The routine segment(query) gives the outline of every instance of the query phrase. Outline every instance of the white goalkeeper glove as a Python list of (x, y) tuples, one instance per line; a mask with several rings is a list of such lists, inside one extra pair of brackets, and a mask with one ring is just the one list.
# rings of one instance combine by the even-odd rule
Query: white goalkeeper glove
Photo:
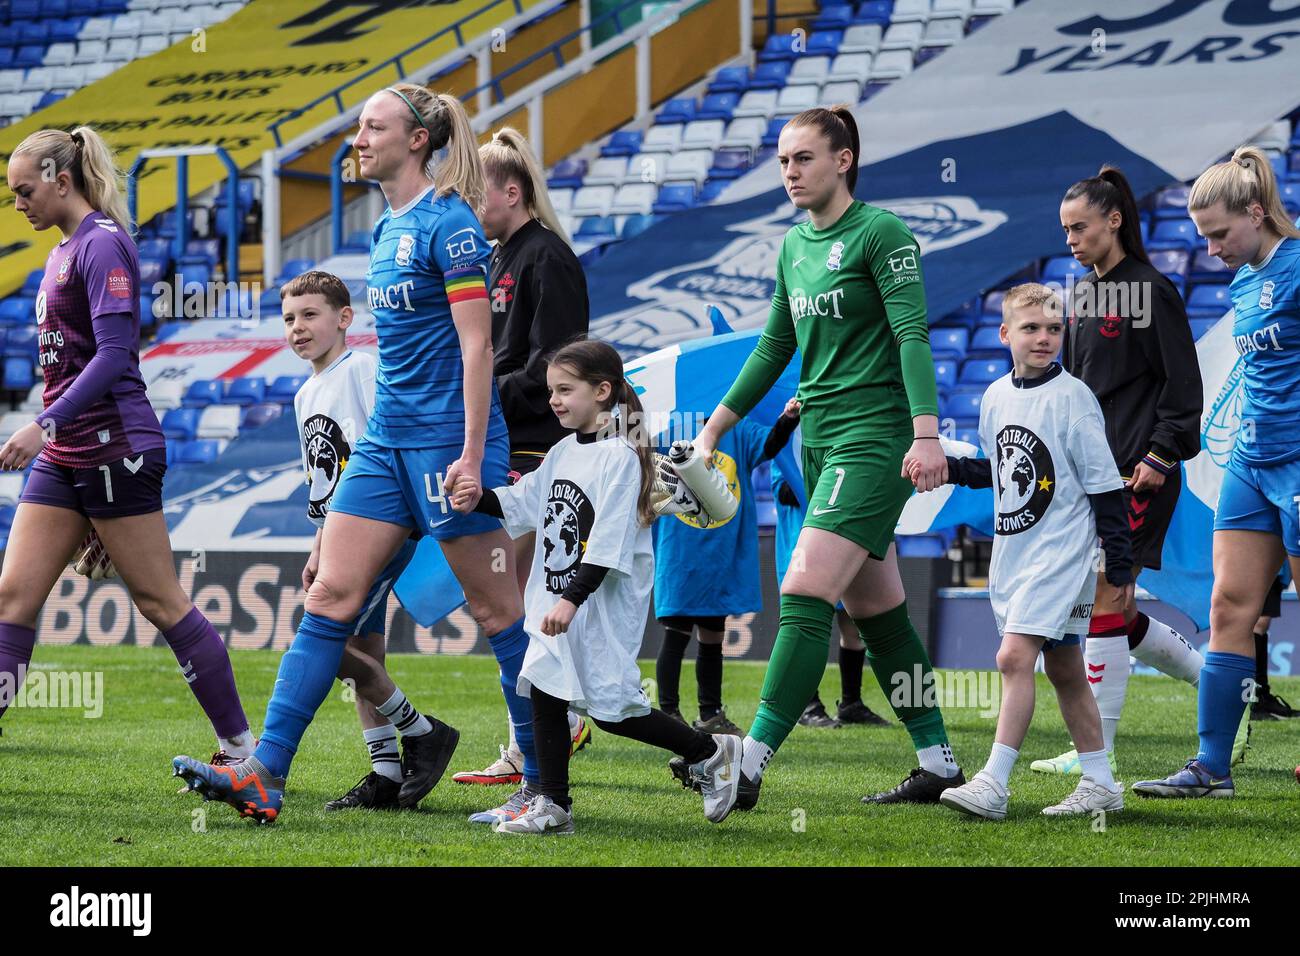
[(92, 527), (73, 558), (72, 565), (74, 571), (93, 580), (117, 577), (118, 572), (94, 529)]
[(666, 456), (656, 453), (654, 457), (656, 468), (655, 480), (651, 495), (651, 501), (654, 511), (659, 515), (683, 515), (698, 519), (705, 527), (713, 521), (705, 511), (698, 498), (681, 480), (676, 470)]

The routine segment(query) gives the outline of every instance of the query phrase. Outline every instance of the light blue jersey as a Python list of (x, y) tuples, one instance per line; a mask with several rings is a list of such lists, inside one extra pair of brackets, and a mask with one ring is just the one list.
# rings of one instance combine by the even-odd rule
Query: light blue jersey
[(1233, 452), (1233, 461), (1247, 465), (1272, 466), (1300, 459), (1300, 314), (1300, 240), (1288, 238), (1279, 243), (1260, 266), (1242, 265), (1228, 287), (1235, 311), (1233, 335), (1243, 373), (1243, 396), (1240, 427)]
[(729, 489), (739, 500), (739, 508), (730, 520), (704, 529), (696, 519), (679, 516), (664, 516), (654, 521), (655, 567), (654, 600), (656, 617), (687, 616), (723, 616), (761, 610), (757, 515), (750, 473), (762, 460), (769, 428), (744, 419), (722, 437), (714, 454), (714, 465), (728, 480)]
[[(457, 194), (438, 197), (431, 186), (401, 209), (387, 209), (374, 227), (367, 281), (369, 307), (374, 316), (379, 349), (375, 405), (364, 436), (373, 443), (392, 449), (456, 445), (464, 441), (465, 420), (462, 352), (450, 310), (453, 303), (487, 298), (486, 283), (490, 249), (475, 214)], [(507, 433), (493, 380), (487, 436), (488, 441)]]

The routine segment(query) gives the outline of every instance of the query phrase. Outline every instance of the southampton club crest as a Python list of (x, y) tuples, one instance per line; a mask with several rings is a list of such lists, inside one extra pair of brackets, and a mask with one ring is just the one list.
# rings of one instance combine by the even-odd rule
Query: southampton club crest
[(331, 418), (322, 414), (312, 415), (304, 424), (303, 435), (306, 448), (306, 482), (309, 487), (308, 516), (313, 519), (324, 519), (328, 511), (329, 502), (350, 456), (350, 447), (343, 428)]
[(995, 488), (997, 497), (996, 534), (1005, 535), (1017, 534), (1035, 526), (1043, 519), (1054, 495), (1055, 487), (1055, 470), (1050, 451), (1038, 436), (1024, 426), (1010, 425), (1001, 429), (996, 438)]
[(594, 507), (582, 489), (572, 481), (561, 479), (553, 482), (544, 515), (542, 534), (543, 560), (546, 588), (551, 594), (561, 595), (575, 577), (585, 552), (588, 539), (594, 523)]

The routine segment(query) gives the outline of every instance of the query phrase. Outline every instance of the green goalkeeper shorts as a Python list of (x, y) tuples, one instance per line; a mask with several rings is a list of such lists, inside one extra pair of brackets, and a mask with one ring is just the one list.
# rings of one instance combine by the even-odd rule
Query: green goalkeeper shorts
[(803, 476), (809, 504), (802, 526), (826, 530), (856, 543), (877, 558), (883, 558), (893, 540), (896, 526), (904, 506), (914, 490), (910, 480), (900, 475), (903, 459), (914, 440), (910, 433), (854, 441), (826, 448), (802, 447)]

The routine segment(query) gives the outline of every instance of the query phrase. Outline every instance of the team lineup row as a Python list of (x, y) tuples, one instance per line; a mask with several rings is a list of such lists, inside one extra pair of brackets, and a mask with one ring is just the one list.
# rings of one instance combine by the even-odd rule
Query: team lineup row
[[(177, 756), (172, 766), (191, 788), (263, 823), (279, 818), (289, 769), (303, 734), (336, 678), (352, 679), (374, 771), (333, 806), (415, 806), (445, 774), (460, 734), (412, 705), (384, 671), (382, 624), (388, 593), (421, 535), (437, 539), (499, 664), (512, 739), (500, 762), (469, 778), (519, 777), (507, 803), (470, 818), (508, 834), (573, 833), (567, 762), (594, 725), (671, 751), (673, 774), (701, 794), (709, 821), (757, 805), (764, 771), (816, 694), (840, 603), (879, 682), (932, 669), (908, 616), (892, 540), (905, 501), (949, 482), (994, 488), (997, 514), (989, 593), (1002, 637), (1003, 700), (990, 760), (968, 782), (953, 754), (939, 706), (919, 695), (893, 707), (916, 747), (918, 766), (874, 803), (937, 802), (992, 820), (1006, 816), (1007, 782), (1033, 713), (1033, 668), (1040, 651), (1077, 749), (1045, 763), (1047, 771), (1082, 776), (1074, 791), (1044, 813), (1071, 816), (1123, 808), (1113, 749), (1132, 654), (1199, 687), (1201, 751), (1179, 772), (1131, 787), (1144, 796), (1232, 796), (1231, 745), (1255, 679), (1253, 627), (1285, 556), (1297, 571), (1300, 391), (1300, 234), (1285, 216), (1268, 161), (1248, 147), (1198, 178), (1188, 207), (1211, 251), (1234, 269), (1235, 340), (1265, 345), (1243, 350), (1244, 418), (1215, 516), (1211, 644), (1204, 658), (1170, 627), (1136, 610), (1133, 582), (1143, 567), (1155, 568), (1179, 489), (1180, 463), (1198, 453), (1201, 382), (1181, 297), (1146, 260), (1129, 185), (1113, 168), (1069, 188), (1059, 210), (1068, 245), (1096, 283), (1145, 284), (1149, 321), (1063, 303), (1046, 287), (1026, 283), (1006, 293), (1001, 334), (1014, 370), (987, 390), (979, 413), (983, 460), (947, 457), (940, 436), (918, 243), (897, 216), (857, 200), (858, 131), (848, 107), (802, 112), (783, 129), (777, 153), (790, 202), (808, 214), (783, 240), (769, 320), (748, 363), (693, 440), (696, 454), (738, 479), (800, 429), (805, 511), (781, 583), (780, 625), (755, 719), (744, 737), (721, 709), (720, 617), (749, 610), (747, 584), (729, 590), (716, 582), (754, 538), (752, 517), (718, 523), (670, 511), (653, 447), (629, 423), (643, 411), (614, 348), (587, 338), (586, 281), (551, 208), (537, 163), (518, 134), (505, 129), (480, 149), (456, 98), (400, 83), (367, 100), (354, 143), (363, 176), (378, 182), (389, 205), (373, 231), (367, 284), (379, 342), (378, 363), (345, 347), (352, 312), (344, 283), (324, 272), (305, 273), (281, 289), (286, 340), (315, 371), (295, 401), (317, 538), (303, 574), (307, 611), (281, 666), (259, 739), (249, 731), (223, 642), (178, 586), (161, 512), (164, 444), (139, 372), (138, 265), (111, 152), (91, 128), (33, 133), (14, 152), (7, 174), (18, 208), (36, 229), (60, 228), (37, 299), (37, 324), (65, 340), (45, 368), (45, 410), (0, 448), (0, 467), (33, 469), (17, 513), (0, 582), (0, 672), (22, 674), (32, 655), (37, 614), (63, 567), (87, 548), (103, 548), (142, 611), (171, 645), (219, 739), (212, 761)], [(636, 662), (653, 585), (656, 612), (675, 634), (663, 673), (671, 674), (694, 625), (701, 634), (701, 722), (651, 707)], [(744, 420), (799, 350), (799, 393), (770, 432)]]

